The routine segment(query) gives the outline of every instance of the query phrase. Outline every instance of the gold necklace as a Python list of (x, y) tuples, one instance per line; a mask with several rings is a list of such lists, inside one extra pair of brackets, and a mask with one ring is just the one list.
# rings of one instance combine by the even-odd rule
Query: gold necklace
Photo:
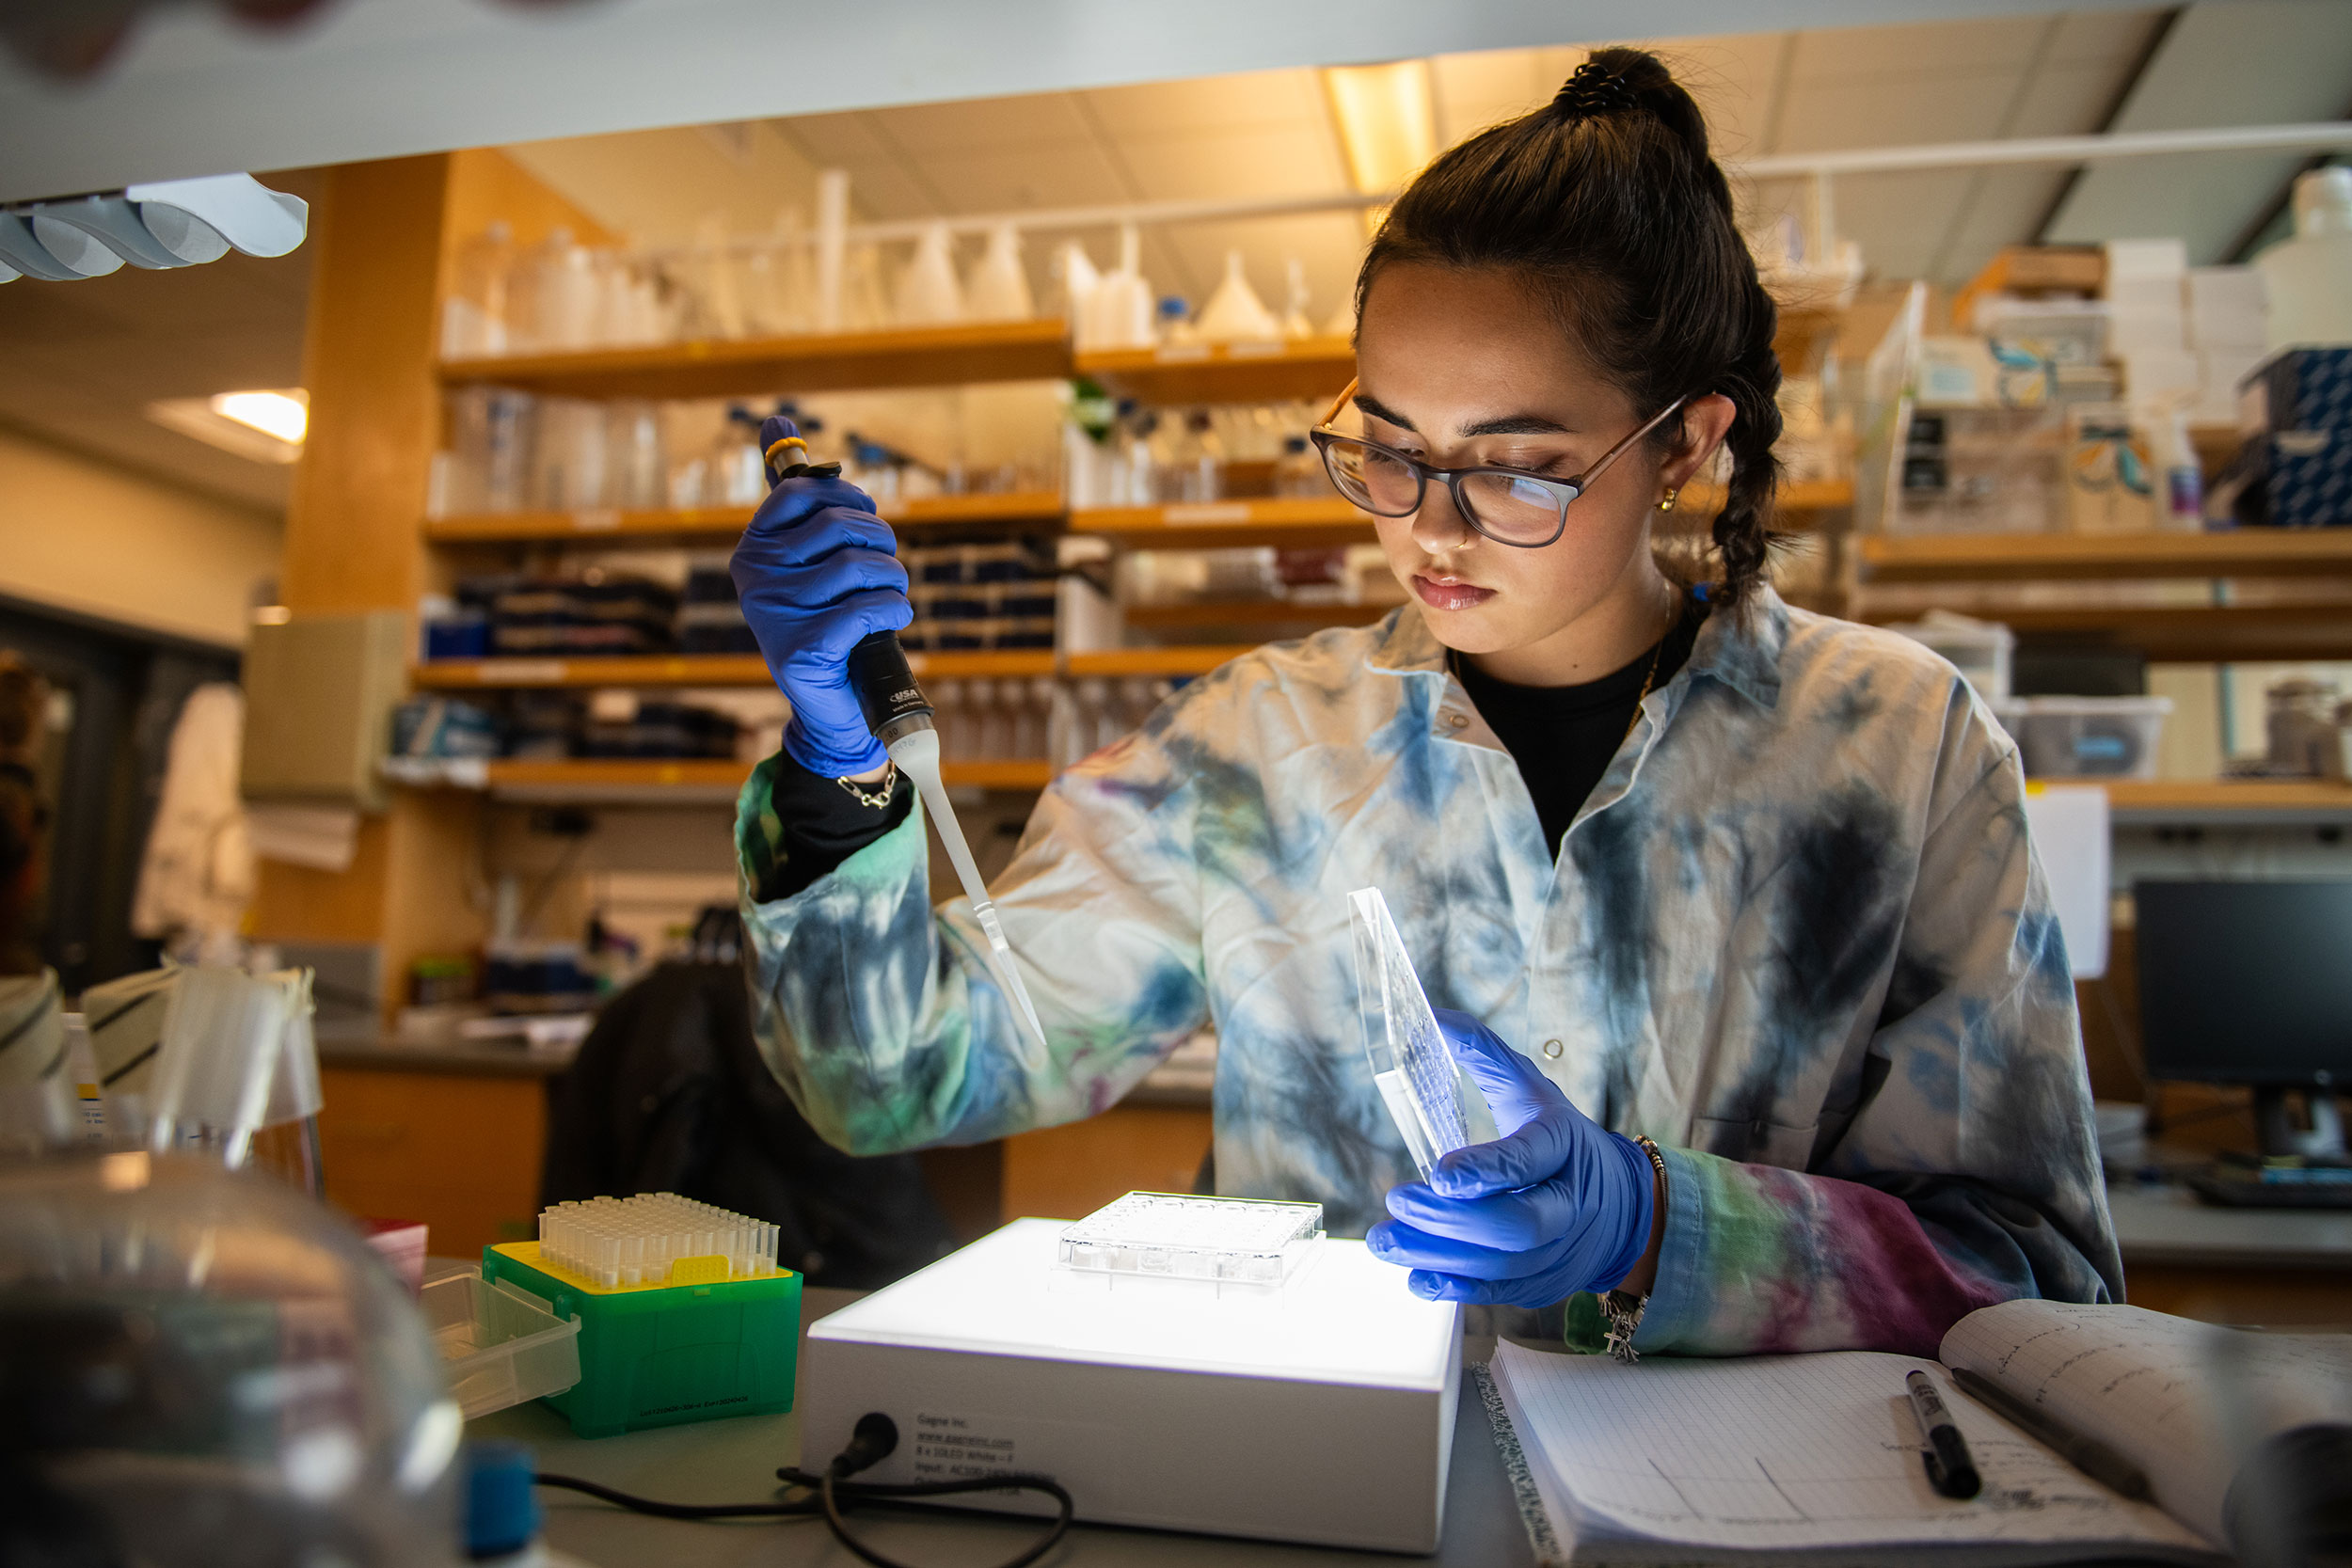
[(1671, 624), (1665, 634), (1661, 637), (1654, 649), (1652, 661), (1635, 703), (1625, 733), (1620, 741), (1620, 747), (1630, 736), (1642, 715), (1642, 705), (1650, 691), (1658, 670), (1661, 662), (1664, 641), (1672, 637), (1675, 626)]

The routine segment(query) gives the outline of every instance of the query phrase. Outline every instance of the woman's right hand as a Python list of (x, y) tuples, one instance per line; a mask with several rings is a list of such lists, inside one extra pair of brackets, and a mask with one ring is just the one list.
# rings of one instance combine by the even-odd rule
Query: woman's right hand
[[(846, 657), (860, 640), (877, 631), (903, 629), (913, 620), (906, 570), (895, 556), (895, 537), (864, 491), (837, 477), (801, 476), (778, 482), (755, 514), (731, 558), (730, 570), (746, 618), (773, 678), (793, 709), (782, 743), (792, 761), (820, 776), (850, 777), (882, 768), (887, 752), (868, 729), (846, 672)], [(797, 433), (789, 420), (773, 416), (761, 426), (762, 449)]]

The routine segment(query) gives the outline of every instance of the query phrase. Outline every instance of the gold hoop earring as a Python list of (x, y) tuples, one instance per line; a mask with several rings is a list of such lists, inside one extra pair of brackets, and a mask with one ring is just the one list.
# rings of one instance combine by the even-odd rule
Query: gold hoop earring
[(1669, 513), (1675, 510), (1678, 496), (1678, 488), (1670, 487), (1665, 490), (1663, 499), (1657, 503), (1656, 509), (1662, 513)]

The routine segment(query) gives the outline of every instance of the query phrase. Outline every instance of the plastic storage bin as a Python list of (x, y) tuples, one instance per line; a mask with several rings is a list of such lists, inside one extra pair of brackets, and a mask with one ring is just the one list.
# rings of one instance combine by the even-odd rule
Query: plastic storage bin
[(453, 1395), (468, 1419), (567, 1389), (580, 1381), (580, 1321), (559, 1318), (548, 1301), (506, 1282), (485, 1280), (479, 1272), (470, 1269), (437, 1277), (423, 1286), (419, 1299), (442, 1357)]
[(2019, 744), (2026, 775), (2038, 778), (2153, 778), (2163, 724), (2174, 706), (2170, 698), (2045, 696), (2015, 700), (1996, 705), (1998, 714)]
[(1917, 623), (1891, 624), (1883, 627), (1925, 645), (1951, 662), (1987, 703), (2001, 703), (2010, 696), (2015, 637), (2008, 626), (1936, 610)]
[(723, 1257), (683, 1259), (673, 1264), (669, 1284), (600, 1286), (542, 1257), (539, 1242), (497, 1244), (484, 1252), (484, 1275), (549, 1298), (556, 1311), (579, 1319), (580, 1373), (577, 1385), (548, 1399), (580, 1436), (592, 1437), (730, 1416), (784, 1413), (792, 1407), (802, 1276), (784, 1271), (749, 1277), (729, 1277)]

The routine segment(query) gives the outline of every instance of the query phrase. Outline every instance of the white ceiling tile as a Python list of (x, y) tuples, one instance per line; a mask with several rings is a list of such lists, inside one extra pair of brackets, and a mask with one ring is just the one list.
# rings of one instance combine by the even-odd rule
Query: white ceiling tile
[(1931, 281), (1953, 287), (1973, 277), (2003, 245), (2029, 243), (2038, 226), (2058, 196), (2068, 177), (2064, 170), (2034, 167), (1988, 168), (1976, 173), (1973, 189), (1948, 228), (1942, 251), (1927, 273)]
[(1104, 150), (1090, 140), (1047, 147), (935, 154), (921, 161), (928, 181), (947, 201), (951, 211), (968, 213), (1119, 203), (1127, 199), (1126, 188)]
[(1804, 31), (1797, 34), (1793, 78), (1800, 89), (1829, 81), (1897, 78), (1929, 78), (1951, 73), (2002, 69), (2022, 70), (2032, 61), (2050, 30), (2046, 17), (2029, 16)]
[(1438, 132), (1440, 142), (1449, 147), (1491, 125), (1518, 116), (1547, 101), (1558, 87), (1541, 86), (1534, 71), (1534, 50), (1502, 50), (1438, 55), (1432, 59), (1433, 92), (1438, 111)]
[(1148, 200), (1270, 197), (1346, 190), (1334, 133), (1326, 124), (1208, 127), (1184, 135), (1122, 136), (1118, 140), (1118, 157)]
[(891, 149), (878, 136), (875, 122), (865, 110), (837, 113), (800, 116), (771, 122), (779, 134), (797, 146), (813, 164), (819, 167), (841, 166), (890, 157)]
[(855, 217), (872, 221), (891, 221), (941, 214), (943, 208), (930, 192), (896, 159), (875, 158), (839, 164), (850, 174), (850, 199)]
[(1719, 156), (1756, 155), (1763, 150), (1761, 140), (1771, 124), (1774, 98), (1796, 36), (1788, 33), (1767, 33), (1666, 40), (1656, 48), (1677, 80), (1698, 103), (1709, 127), (1710, 143)]
[(1236, 248), (1242, 250), (1246, 274), (1263, 302), (1279, 314), (1285, 304), (1286, 259), (1295, 255), (1306, 264), (1310, 317), (1319, 327), (1348, 298), (1365, 241), (1360, 222), (1352, 214), (1306, 214), (1294, 217), (1173, 226), (1168, 235), (1192, 280), (1188, 302), (1197, 311), (1224, 276), (1226, 251)]
[(2129, 67), (2142, 56), (2169, 12), (2166, 7), (2138, 9), (2093, 10), (2063, 13), (2046, 49), (2046, 57), (2049, 61), (2074, 63), (2099, 60), (2113, 60)]
[(2091, 134), (2099, 131), (2126, 81), (2133, 65), (2128, 58), (2044, 62), (2026, 81), (2002, 135), (2022, 137)]
[(1181, 134), (1207, 125), (1238, 126), (1311, 121), (1328, 118), (1319, 79), (1312, 70), (1295, 69), (1094, 89), (1083, 95), (1104, 130), (1115, 136)]
[(2015, 77), (1999, 72), (1954, 71), (1931, 77), (1903, 80), (1881, 78), (1826, 80), (1794, 87), (1783, 113), (1776, 151), (1786, 152), (1980, 139), (1994, 137), (2015, 93)]
[(1862, 249), (1864, 264), (1872, 276), (1885, 279), (1920, 277), (1932, 263), (1953, 212), (1970, 185), (1971, 170), (1938, 170), (1840, 177), (1836, 183), (1836, 228), (1840, 237), (1854, 240)]
[(1075, 94), (1044, 93), (980, 100), (900, 105), (871, 111), (879, 132), (916, 158), (1025, 146), (1069, 142), (1090, 136), (1093, 128), (1077, 109)]

